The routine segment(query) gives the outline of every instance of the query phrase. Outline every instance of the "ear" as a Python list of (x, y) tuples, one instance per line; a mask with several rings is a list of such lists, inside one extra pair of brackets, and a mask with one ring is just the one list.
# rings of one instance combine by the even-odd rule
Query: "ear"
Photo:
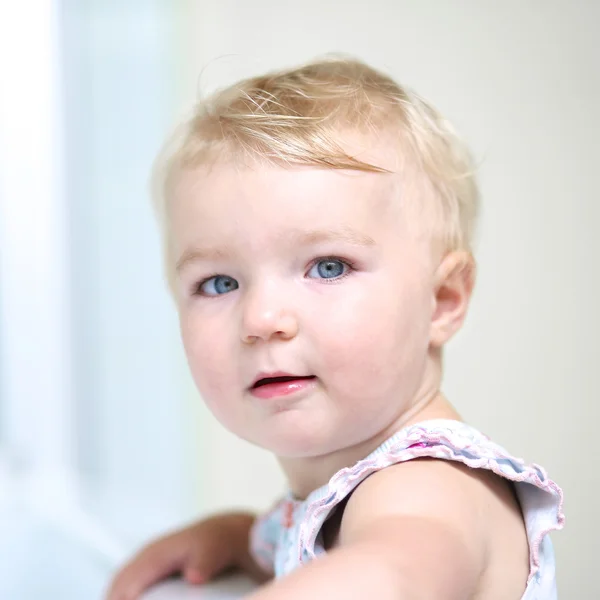
[(446, 255), (440, 264), (435, 274), (432, 318), (430, 333), (430, 345), (437, 348), (441, 347), (450, 340), (463, 324), (473, 289), (475, 278), (475, 263), (471, 254), (463, 251), (455, 251)]

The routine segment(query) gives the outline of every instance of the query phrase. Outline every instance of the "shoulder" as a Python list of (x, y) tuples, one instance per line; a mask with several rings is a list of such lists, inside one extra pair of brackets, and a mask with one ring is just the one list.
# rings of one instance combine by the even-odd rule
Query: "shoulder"
[(416, 565), (426, 564), (430, 572), (432, 563), (438, 568), (448, 569), (447, 577), (440, 573), (440, 581), (453, 580), (455, 586), (461, 582), (477, 582), (487, 566), (491, 540), (489, 524), (491, 500), (499, 494), (510, 493), (505, 483), (491, 473), (470, 468), (460, 463), (425, 458), (392, 465), (373, 474), (357, 487), (349, 499), (341, 523), (339, 541), (341, 546), (358, 542), (371, 541), (387, 553), (404, 562), (409, 558)]
[(460, 463), (452, 461), (426, 458), (417, 458), (409, 461), (391, 465), (374, 473), (355, 489), (348, 502), (342, 526), (346, 530), (366, 524), (371, 520), (398, 515), (428, 516), (437, 520), (451, 520), (457, 529), (468, 529), (472, 537), (476, 537), (484, 514), (485, 497), (496, 492), (498, 486), (497, 477), (488, 472), (477, 469), (472, 469)]

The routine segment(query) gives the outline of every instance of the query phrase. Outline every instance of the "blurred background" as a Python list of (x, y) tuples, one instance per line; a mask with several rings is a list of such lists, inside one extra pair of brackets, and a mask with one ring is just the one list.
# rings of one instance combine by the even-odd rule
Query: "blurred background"
[(600, 3), (590, 0), (439, 0), (305, 1), (299, 4), (260, 0), (46, 0), (0, 1), (0, 600), (97, 599), (117, 564), (148, 538), (214, 510), (235, 505), (265, 509), (285, 486), (272, 458), (225, 433), (204, 408), (191, 383), (178, 338), (177, 319), (162, 279), (159, 240), (147, 194), (150, 165), (164, 137), (202, 93), (264, 70), (296, 64), (329, 52), (345, 52), (366, 60), (431, 99), (465, 136), (479, 161), (484, 204), (478, 244), (479, 280), (468, 324), (447, 351), (445, 391), (467, 419), (514, 452), (543, 465), (566, 492), (567, 529), (555, 535), (560, 598), (599, 599), (600, 585), (591, 565), (600, 531), (597, 432), (600, 413), (597, 391), (600, 219), (596, 174), (600, 153), (600, 41)]

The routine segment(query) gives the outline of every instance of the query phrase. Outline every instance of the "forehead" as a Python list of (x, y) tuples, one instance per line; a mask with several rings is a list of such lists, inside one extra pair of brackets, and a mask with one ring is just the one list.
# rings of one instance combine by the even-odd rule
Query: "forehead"
[(369, 235), (392, 225), (397, 229), (403, 196), (403, 179), (398, 172), (398, 160), (392, 142), (381, 137), (376, 140), (349, 134), (343, 138), (343, 145), (347, 152), (359, 159), (386, 169), (384, 173), (329, 169), (307, 166), (283, 166), (254, 162), (247, 164), (222, 157), (207, 165), (179, 173), (169, 201), (169, 215), (171, 243), (175, 252), (185, 250), (186, 246), (199, 243), (229, 243), (261, 239), (265, 241), (272, 235), (283, 238), (287, 229), (339, 229), (352, 230)]
[(389, 174), (340, 171), (302, 167), (284, 168), (273, 166), (256, 166), (249, 168), (227, 163), (219, 163), (182, 176), (172, 200), (171, 213), (171, 231), (176, 251), (182, 251), (189, 245), (199, 243), (215, 244), (224, 242), (229, 244), (246, 242), (255, 246), (260, 243), (285, 240), (287, 232), (317, 229), (352, 232), (372, 237), (380, 236), (384, 227), (397, 217), (399, 210), (397, 183), (395, 177)]

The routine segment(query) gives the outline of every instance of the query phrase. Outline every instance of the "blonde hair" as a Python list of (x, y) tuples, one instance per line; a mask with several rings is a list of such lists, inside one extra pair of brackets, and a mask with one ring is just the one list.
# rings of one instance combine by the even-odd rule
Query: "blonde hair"
[(410, 166), (422, 184), (421, 188), (430, 192), (410, 202), (430, 202), (435, 210), (431, 222), (431, 235), (443, 252), (459, 249), (470, 251), (478, 208), (479, 196), (470, 154), (448, 121), (427, 102), (386, 75), (357, 60), (336, 58), (316, 61), (297, 68), (275, 72), (244, 80), (214, 94), (197, 105), (191, 117), (179, 127), (159, 158), (155, 168), (155, 202), (167, 244), (168, 199), (178, 175), (182, 170), (193, 169), (223, 156), (271, 162), (284, 165), (310, 165), (322, 168), (385, 172), (383, 168), (360, 160), (347, 152), (341, 144), (340, 132), (350, 130), (368, 134), (393, 132), (403, 164)]

